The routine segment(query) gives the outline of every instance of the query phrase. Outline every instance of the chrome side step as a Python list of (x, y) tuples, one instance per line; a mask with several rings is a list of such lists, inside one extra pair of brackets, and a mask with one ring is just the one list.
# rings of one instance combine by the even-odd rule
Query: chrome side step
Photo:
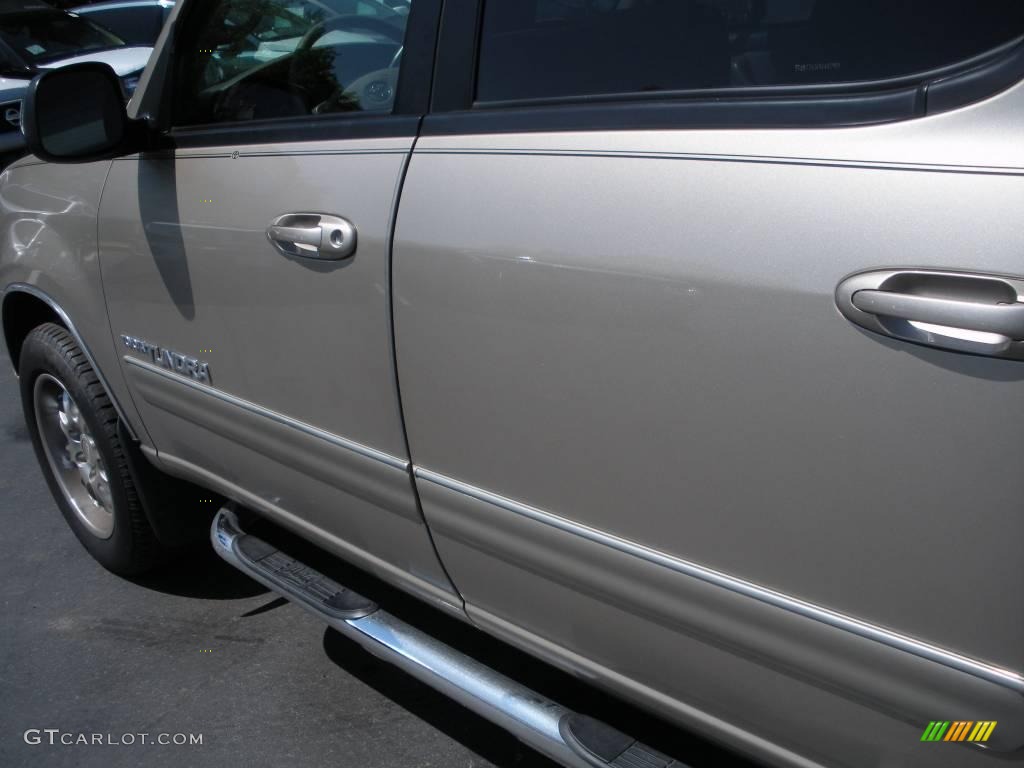
[(373, 603), (241, 529), (236, 513), (227, 506), (217, 513), (211, 528), (212, 545), (223, 559), (281, 596), (302, 606), (375, 656), (394, 665), (516, 736), (521, 741), (568, 768), (600, 768), (604, 766), (650, 768), (687, 768), (683, 764), (657, 752), (601, 722), (569, 710), (381, 610)]

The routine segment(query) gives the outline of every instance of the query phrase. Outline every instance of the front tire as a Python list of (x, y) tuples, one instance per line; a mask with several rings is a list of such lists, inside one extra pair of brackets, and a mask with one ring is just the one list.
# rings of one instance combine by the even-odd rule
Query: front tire
[(39, 463), (51, 492), (69, 526), (86, 549), (104, 568), (121, 575), (136, 575), (165, 563), (167, 552), (156, 537), (146, 515), (126, 457), (126, 449), (118, 434), (118, 415), (91, 365), (72, 335), (61, 326), (49, 322), (32, 330), (22, 345), (19, 367), (21, 395), (26, 422)]

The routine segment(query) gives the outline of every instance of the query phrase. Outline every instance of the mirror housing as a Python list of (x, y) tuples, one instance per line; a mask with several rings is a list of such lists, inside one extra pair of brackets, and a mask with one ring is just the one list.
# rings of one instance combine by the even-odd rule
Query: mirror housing
[(119, 78), (108, 64), (88, 62), (50, 70), (36, 76), (30, 84), (25, 97), (22, 115), (22, 127), (30, 151), (42, 160), (58, 163), (85, 162), (109, 158), (132, 151), (139, 127), (129, 120)]

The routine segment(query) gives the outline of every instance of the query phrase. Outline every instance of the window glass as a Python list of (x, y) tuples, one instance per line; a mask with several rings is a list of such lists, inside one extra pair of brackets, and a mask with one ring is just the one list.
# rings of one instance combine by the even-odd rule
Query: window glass
[(152, 46), (159, 35), (166, 13), (165, 9), (158, 5), (150, 6), (149, 5), (91, 9), (88, 6), (78, 13), (94, 21), (115, 34), (130, 45)]
[(180, 57), (174, 124), (181, 126), (346, 112), (389, 113), (393, 106), (411, 0), (217, 0), (204, 8), (199, 28), (193, 32), (188, 55)]
[(97, 51), (123, 47), (126, 43), (110, 32), (88, 20), (72, 14), (51, 10), (30, 10), (20, 13), (0, 13), (0, 37), (20, 56), (30, 64), (41, 64), (80, 53)]
[(478, 101), (491, 101), (675, 90), (842, 83), (910, 75), (969, 58), (1024, 34), (1024, 0), (485, 0), (477, 91)]

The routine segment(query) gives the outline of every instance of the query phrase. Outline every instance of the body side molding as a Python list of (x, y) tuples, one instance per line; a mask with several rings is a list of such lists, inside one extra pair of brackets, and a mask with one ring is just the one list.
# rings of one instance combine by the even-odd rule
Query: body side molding
[(873, 624), (656, 550), (635, 542), (595, 529), (420, 467), (414, 466), (415, 477), (539, 523), (695, 579), (857, 636), (935, 663), (1002, 687), (1020, 695), (1024, 695), (1024, 677), (1017, 672), (982, 662)]
[(332, 433), (327, 432), (316, 427), (263, 407), (215, 388), (183, 377), (159, 367), (126, 355), (122, 358), (126, 364), (138, 368), (167, 380), (175, 382), (254, 414), (268, 419), (281, 425), (295, 429), (309, 436), (314, 437), (369, 459), (373, 459), (390, 467), (405, 471), (409, 470), (409, 462), (380, 450)]

